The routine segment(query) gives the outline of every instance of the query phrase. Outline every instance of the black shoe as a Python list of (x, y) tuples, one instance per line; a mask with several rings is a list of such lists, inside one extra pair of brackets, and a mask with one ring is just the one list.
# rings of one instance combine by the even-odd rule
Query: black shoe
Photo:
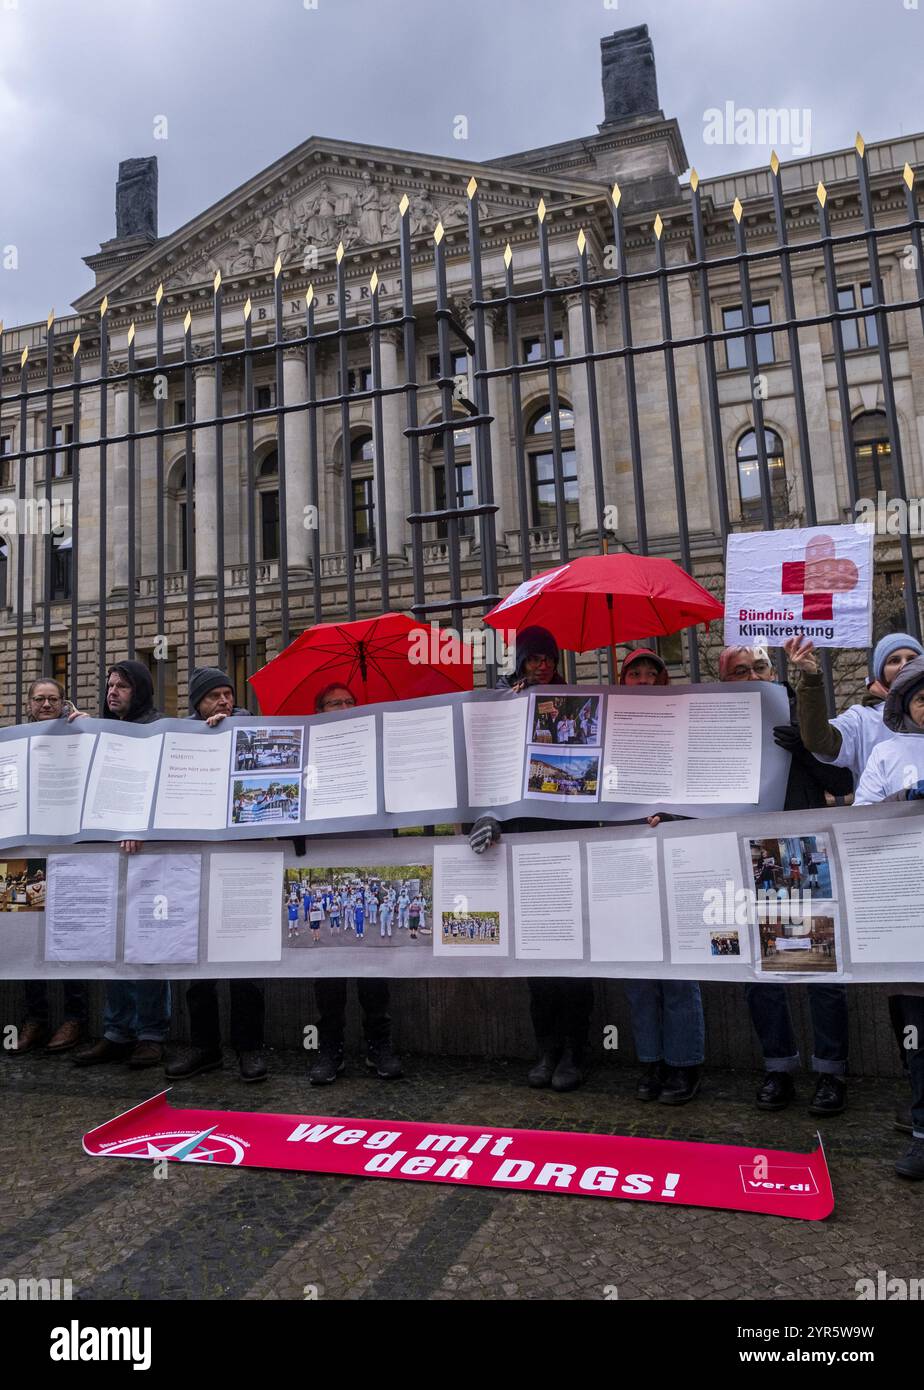
[(909, 1134), (913, 1134), (913, 1123), (910, 1105), (899, 1104), (896, 1108), (893, 1126), (897, 1131)]
[(343, 1045), (339, 1045), (322, 1047), (316, 1060), (310, 1065), (308, 1073), (310, 1083), (314, 1085), (330, 1084), (336, 1081), (338, 1075), (344, 1068)]
[(697, 1094), (701, 1085), (701, 1066), (695, 1066), (669, 1068), (658, 1099), (663, 1104), (680, 1105), (690, 1102)]
[(924, 1138), (913, 1138), (910, 1148), (895, 1164), (895, 1171), (899, 1176), (916, 1181), (924, 1180)]
[(370, 1042), (367, 1047), (366, 1066), (375, 1071), (378, 1076), (383, 1079), (397, 1079), (403, 1077), (403, 1069), (400, 1059), (393, 1050), (390, 1040), (383, 1040), (376, 1042)]
[(221, 1050), (191, 1047), (172, 1059), (164, 1068), (166, 1078), (173, 1080), (190, 1078), (201, 1073), (221, 1068), (223, 1061)]
[(819, 1115), (832, 1115), (842, 1113), (846, 1106), (846, 1084), (840, 1076), (823, 1072), (819, 1077), (814, 1096), (808, 1113)]
[(636, 1097), (642, 1101), (654, 1101), (660, 1096), (664, 1079), (664, 1071), (663, 1062), (658, 1062), (645, 1064), (642, 1075), (637, 1084)]
[(795, 1097), (795, 1087), (792, 1075), (784, 1071), (768, 1071), (756, 1095), (756, 1104), (758, 1109), (766, 1111), (778, 1111), (787, 1107)]
[(243, 1050), (238, 1053), (239, 1065), (239, 1073), (241, 1080), (248, 1082), (255, 1082), (265, 1080), (268, 1074), (266, 1062), (262, 1052), (258, 1050)]
[(566, 1092), (579, 1088), (585, 1079), (585, 1072), (583, 1054), (583, 1049), (567, 1044), (562, 1053), (551, 1079), (551, 1088), (557, 1092)]
[(538, 1060), (527, 1074), (528, 1086), (535, 1088), (544, 1088), (550, 1085), (563, 1052), (562, 1044), (543, 1044), (542, 1052)]

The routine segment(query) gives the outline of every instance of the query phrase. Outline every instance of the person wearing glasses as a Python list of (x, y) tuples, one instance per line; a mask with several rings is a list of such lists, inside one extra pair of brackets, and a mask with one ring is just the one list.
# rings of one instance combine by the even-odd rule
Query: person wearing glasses
[[(64, 1018), (54, 1033), (50, 1032), (50, 1007), (47, 980), (30, 980), (25, 983), (25, 1018), (17, 1033), (16, 1045), (10, 1049), (11, 1056), (22, 1056), (43, 1047), (45, 1055), (58, 1055), (72, 1050), (85, 1037), (88, 1015), (88, 985), (84, 981), (64, 980)], [(41, 677), (30, 684), (26, 699), (27, 723), (60, 719), (72, 720), (83, 716), (66, 697), (64, 687), (54, 678)]]

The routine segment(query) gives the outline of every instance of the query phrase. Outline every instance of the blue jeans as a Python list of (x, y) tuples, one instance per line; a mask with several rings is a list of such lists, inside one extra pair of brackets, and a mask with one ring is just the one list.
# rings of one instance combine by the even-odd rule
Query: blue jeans
[[(800, 1066), (800, 1056), (793, 1031), (787, 993), (791, 987), (776, 982), (745, 985), (745, 996), (762, 1050), (767, 1071), (795, 1072)], [(848, 1043), (847, 989), (843, 984), (809, 984), (807, 988), (813, 1028), (814, 1051), (812, 1066), (813, 1072), (844, 1075), (847, 1069)]]
[(700, 1065), (704, 1060), (705, 1027), (699, 984), (672, 980), (625, 980), (624, 984), (630, 1007), (632, 1029), (638, 1060), (647, 1064), (664, 1060), (669, 1067), (684, 1067)]
[(171, 1011), (170, 982), (158, 980), (127, 981), (115, 980), (106, 984), (103, 1034), (111, 1042), (126, 1043), (132, 1040), (162, 1042), (167, 1038)]

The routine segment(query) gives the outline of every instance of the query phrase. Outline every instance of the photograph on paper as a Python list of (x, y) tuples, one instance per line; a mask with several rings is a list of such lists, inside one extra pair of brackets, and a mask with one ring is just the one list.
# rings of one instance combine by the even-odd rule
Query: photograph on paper
[(47, 863), (44, 858), (26, 859), (0, 860), (0, 912), (45, 912)]
[(710, 954), (715, 957), (726, 957), (730, 956), (737, 957), (741, 955), (740, 939), (738, 931), (730, 930), (718, 930), (710, 932)]
[(758, 924), (760, 947), (759, 967), (762, 973), (836, 973), (839, 968), (836, 946), (835, 919), (833, 915), (824, 915), (806, 911), (801, 920), (783, 907), (778, 911), (771, 905), (769, 910), (760, 912)]
[(399, 866), (323, 867), (285, 870), (283, 886), (284, 942), (290, 947), (378, 945), (387, 946), (411, 944), (432, 938), (431, 912), (433, 899), (432, 870), (428, 865)]
[(530, 748), (526, 780), (526, 797), (554, 800), (597, 801), (600, 769), (600, 752), (589, 754), (573, 752), (546, 752), (544, 748)]
[(833, 897), (829, 844), (827, 835), (818, 835), (765, 839), (752, 839), (748, 841), (755, 886), (759, 894), (785, 893), (791, 896), (807, 891), (821, 898)]
[(275, 769), (295, 770), (301, 767), (303, 731), (300, 727), (247, 726), (234, 729), (233, 773), (254, 772)]
[(444, 911), (441, 915), (441, 941), (444, 946), (457, 947), (466, 947), (501, 946), (501, 929), (500, 912), (474, 908), (467, 911)]
[(599, 745), (601, 734), (600, 707), (602, 698), (598, 695), (586, 696), (532, 696), (530, 715), (530, 743), (550, 745)]
[(231, 825), (242, 825), (269, 822), (285, 822), (298, 821), (300, 804), (300, 781), (297, 773), (295, 779), (284, 779), (269, 777), (244, 776), (232, 778), (229, 819)]

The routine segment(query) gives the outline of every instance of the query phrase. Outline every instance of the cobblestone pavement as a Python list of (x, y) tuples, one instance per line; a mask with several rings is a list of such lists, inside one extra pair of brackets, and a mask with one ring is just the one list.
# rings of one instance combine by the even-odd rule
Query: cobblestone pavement
[[(836, 1212), (824, 1223), (653, 1204), (284, 1172), (177, 1165), (160, 1181), (149, 1163), (94, 1160), (81, 1152), (81, 1134), (162, 1089), (160, 1072), (131, 1073), (122, 1065), (78, 1071), (67, 1058), (0, 1058), (0, 1278), (71, 1278), (75, 1299), (203, 1298), (302, 1299), (313, 1284), (320, 1299), (602, 1299), (614, 1285), (620, 1299), (855, 1299), (855, 1281), (881, 1270), (908, 1278), (924, 1276), (920, 1231), (924, 1184), (902, 1183), (890, 1165), (909, 1141), (891, 1128), (894, 1105), (904, 1095), (901, 1082), (851, 1079), (849, 1110), (821, 1126), (835, 1191)], [(527, 1088), (525, 1063), (411, 1057), (404, 1081), (380, 1082), (353, 1057), (337, 1085), (310, 1089), (305, 1079), (305, 1054), (272, 1054), (272, 1078), (262, 1085), (243, 1085), (228, 1051), (225, 1070), (175, 1085), (171, 1098), (176, 1105), (536, 1128), (588, 1130), (804, 1150), (814, 1148), (816, 1123), (807, 1111), (812, 1079), (802, 1078), (799, 1102), (781, 1115), (760, 1114), (751, 1103), (758, 1077), (746, 1072), (710, 1072), (700, 1099), (680, 1110), (634, 1100), (635, 1068), (598, 1065), (582, 1090), (565, 1096)]]

